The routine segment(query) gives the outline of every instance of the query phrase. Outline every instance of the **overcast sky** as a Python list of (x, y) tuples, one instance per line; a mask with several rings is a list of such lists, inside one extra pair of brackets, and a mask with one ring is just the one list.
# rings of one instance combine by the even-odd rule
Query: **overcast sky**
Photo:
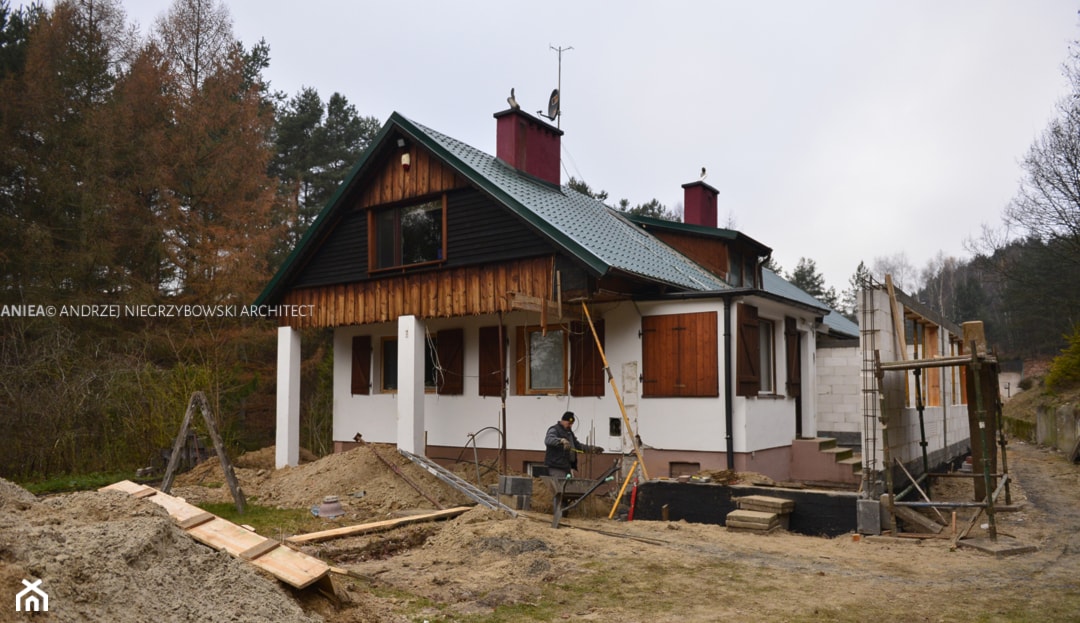
[[(493, 113), (504, 109), (511, 86), (525, 111), (540, 111), (558, 80), (558, 55), (551, 47), (572, 47), (562, 58), (563, 182), (572, 175), (635, 205), (656, 198), (669, 207), (682, 206), (681, 184), (695, 180), (705, 165), (708, 183), (719, 189), (720, 221), (769, 246), (785, 271), (792, 271), (800, 257), (813, 258), (829, 285), (843, 291), (859, 262), (904, 252), (918, 270), (939, 252), (965, 258), (964, 240), (978, 234), (981, 223), (997, 224), (1022, 175), (1018, 164), (1068, 88), (1060, 70), (1078, 33), (1077, 1), (972, 0), (700, 2), (522, 2), (230, 0), (235, 35), (250, 47), (262, 37), (271, 46), (270, 88), (293, 95), (307, 85), (326, 97), (340, 91), (363, 114), (385, 119), (394, 111), (492, 154), (496, 135)], [(147, 31), (171, 0), (125, 0), (127, 14)]]

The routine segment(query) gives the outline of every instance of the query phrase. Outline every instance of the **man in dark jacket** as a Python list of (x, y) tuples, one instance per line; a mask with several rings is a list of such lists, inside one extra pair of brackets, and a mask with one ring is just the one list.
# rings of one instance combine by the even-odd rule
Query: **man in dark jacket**
[(548, 429), (545, 438), (545, 465), (548, 469), (549, 475), (558, 479), (566, 478), (573, 470), (577, 469), (577, 453), (588, 452), (598, 454), (603, 452), (603, 448), (580, 443), (572, 430), (575, 419), (574, 413), (567, 411), (558, 422)]

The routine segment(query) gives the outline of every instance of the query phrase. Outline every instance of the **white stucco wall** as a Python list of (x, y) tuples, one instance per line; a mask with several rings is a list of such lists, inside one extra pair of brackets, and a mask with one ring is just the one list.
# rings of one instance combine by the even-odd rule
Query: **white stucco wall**
[[(656, 449), (719, 452), (726, 451), (724, 355), (724, 307), (722, 299), (608, 304), (589, 307), (594, 319), (602, 317), (605, 323), (605, 352), (632, 424), (645, 444)], [(645, 398), (640, 396), (641, 350), (641, 316), (716, 311), (717, 317), (719, 396), (713, 398)], [(359, 432), (366, 441), (394, 443), (397, 433), (395, 393), (381, 392), (380, 351), (383, 337), (397, 336), (396, 323), (336, 328), (334, 335), (334, 440), (349, 441)], [(517, 326), (539, 324), (537, 313), (513, 312), (502, 317), (509, 341), (510, 389), (506, 402), (507, 448), (541, 450), (544, 432), (567, 409), (577, 414), (576, 432), (579, 438), (614, 452), (631, 450), (627, 437), (609, 435), (610, 418), (623, 419), (617, 401), (609, 383), (603, 397), (539, 396), (516, 395), (514, 363), (519, 356), (514, 338)], [(441, 396), (430, 392), (424, 395), (426, 444), (463, 446), (474, 432), (479, 447), (498, 448), (502, 406), (499, 397), (478, 397), (478, 344), (480, 327), (499, 324), (496, 316), (428, 320), (424, 322), (429, 333), (450, 328), (464, 328), (464, 393), (459, 396)], [(735, 452), (749, 452), (789, 445), (795, 434), (794, 400), (783, 396), (769, 399), (734, 398)], [(372, 394), (351, 396), (352, 336), (361, 334), (372, 335)], [(799, 330), (803, 331), (804, 403), (804, 429), (813, 427), (816, 400), (816, 381), (811, 371), (815, 356), (811, 318), (800, 318)], [(785, 308), (778, 303), (756, 301), (761, 317), (773, 320), (775, 329), (777, 393), (784, 394), (785, 367), (783, 325)], [(731, 361), (736, 362), (734, 338)]]

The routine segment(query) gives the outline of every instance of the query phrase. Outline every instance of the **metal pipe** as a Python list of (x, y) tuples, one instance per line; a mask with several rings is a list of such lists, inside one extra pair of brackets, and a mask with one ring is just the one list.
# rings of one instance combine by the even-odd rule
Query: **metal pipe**
[(928, 443), (926, 438), (925, 421), (924, 415), (925, 407), (922, 396), (921, 385), (922, 380), (921, 375), (921, 369), (916, 368), (914, 371), (915, 383), (916, 407), (918, 415), (920, 432), (920, 443), (922, 454), (922, 459), (924, 474), (929, 472), (927, 448)]
[[(927, 478), (927, 474), (922, 474), (917, 478), (912, 480), (913, 484), (908, 486), (900, 492), (896, 494), (896, 499), (902, 499), (914, 490), (915, 490), (916, 486)], [(901, 464), (898, 459), (894, 459), (898, 465)]]
[(733, 387), (732, 378), (733, 374), (731, 353), (732, 347), (731, 326), (732, 320), (731, 297), (724, 297), (724, 345), (725, 395), (725, 424), (727, 464), (727, 469), (734, 470), (735, 466), (734, 458), (733, 425)]
[(983, 376), (976, 342), (971, 341), (972, 367), (974, 374), (974, 385), (976, 397), (976, 412), (979, 423), (979, 430), (982, 453), (985, 505), (989, 526), (989, 533), (991, 541), (996, 541), (997, 535), (993, 499), (991, 492), (990, 459), (990, 454), (993, 450), (987, 445), (986, 416), (981, 388)]
[(476, 467), (477, 479), (476, 481), (478, 486), (482, 486), (481, 477), (478, 454), (478, 446), (475, 437), (486, 430), (493, 430), (500, 435), (500, 446), (505, 448), (505, 438), (502, 432), (499, 428), (492, 426), (488, 426), (480, 429), (474, 433), (470, 433), (466, 436), (471, 440), (474, 451), (474, 462)]

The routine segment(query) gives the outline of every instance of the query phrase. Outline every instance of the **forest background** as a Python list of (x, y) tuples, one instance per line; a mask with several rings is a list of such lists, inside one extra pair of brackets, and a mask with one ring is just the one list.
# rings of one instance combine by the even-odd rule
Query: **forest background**
[[(233, 309), (249, 306), (382, 126), (380, 119), (363, 115), (339, 92), (324, 98), (312, 87), (291, 95), (270, 90), (263, 76), (270, 63), (270, 48), (262, 41), (248, 47), (234, 37), (228, 7), (217, 0), (177, 0), (146, 34), (129, 24), (119, 0), (61, 0), (51, 8), (0, 1), (0, 326), (0, 421), (4, 434), (0, 476), (20, 480), (57, 474), (123, 470), (161, 463), (162, 450), (171, 446), (192, 391), (205, 391), (231, 450), (246, 450), (273, 443), (276, 345), (273, 320), (188, 314), (168, 319), (140, 313), (101, 317), (81, 312), (49, 315), (24, 312), (84, 305), (119, 306), (194, 305)], [(1029, 361), (1072, 351), (1080, 369), (1080, 66), (1075, 48), (1063, 67), (1074, 91), (1022, 160), (1026, 176), (996, 227), (987, 225), (969, 245), (970, 259), (938, 254), (916, 269), (903, 251), (860, 262), (840, 291), (826, 283), (809, 255), (788, 272), (772, 263), (773, 270), (854, 320), (855, 294), (864, 283), (891, 275), (899, 287), (954, 322), (981, 319), (999, 356)], [(304, 335), (302, 444), (319, 455), (331, 451), (331, 342), (326, 331)], [(610, 204), (625, 211), (678, 220), (680, 209), (653, 201), (633, 206), (625, 199)], [(572, 178), (568, 184), (607, 202), (609, 194)]]

